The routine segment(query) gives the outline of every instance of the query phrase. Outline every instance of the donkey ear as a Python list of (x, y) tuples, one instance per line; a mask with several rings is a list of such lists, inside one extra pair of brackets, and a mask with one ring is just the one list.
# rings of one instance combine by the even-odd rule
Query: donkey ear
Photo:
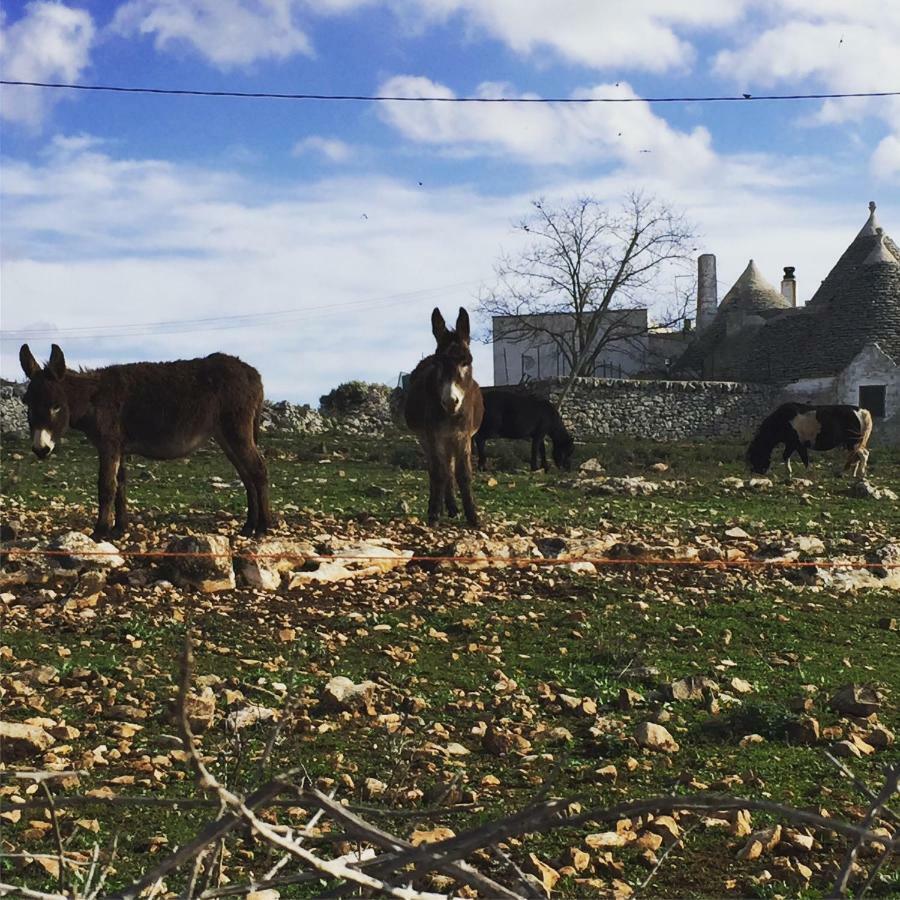
[(56, 379), (60, 379), (65, 375), (66, 367), (65, 358), (61, 349), (57, 344), (52, 344), (50, 358), (46, 368), (49, 374)]
[(464, 308), (460, 307), (456, 325), (456, 331), (459, 338), (467, 343), (470, 338), (470, 322), (468, 313)]
[(20, 349), (19, 358), (21, 366), (26, 377), (30, 379), (40, 372), (41, 368), (31, 352), (27, 344), (23, 344)]
[(432, 329), (434, 337), (439, 340), (445, 335), (447, 330), (445, 321), (439, 309), (435, 307), (432, 313), (431, 319), (432, 325)]

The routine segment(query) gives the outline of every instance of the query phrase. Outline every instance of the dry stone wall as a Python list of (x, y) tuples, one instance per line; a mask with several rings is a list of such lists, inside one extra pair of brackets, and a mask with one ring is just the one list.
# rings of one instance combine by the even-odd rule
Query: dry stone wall
[[(582, 378), (577, 381), (561, 411), (564, 419), (576, 438), (604, 438), (625, 435), (654, 440), (698, 439), (720, 437), (742, 437), (752, 432), (777, 403), (780, 389), (775, 386), (725, 382)], [(565, 386), (563, 378), (528, 384), (529, 389), (546, 397), (558, 405)]]

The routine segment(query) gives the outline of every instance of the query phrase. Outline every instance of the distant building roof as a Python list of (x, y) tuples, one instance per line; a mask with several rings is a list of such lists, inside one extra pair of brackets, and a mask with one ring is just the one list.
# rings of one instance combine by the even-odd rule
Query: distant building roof
[(763, 312), (774, 309), (783, 309), (791, 306), (788, 300), (765, 279), (752, 258), (744, 271), (724, 297), (719, 307), (717, 315), (731, 311), (756, 312)]
[[(728, 331), (726, 309), (679, 360), (679, 370), (700, 372), (707, 377), (725, 377), (736, 380), (778, 382), (833, 375), (845, 368), (865, 345), (876, 342), (887, 355), (900, 363), (900, 249), (878, 226), (873, 201), (867, 221), (804, 308), (789, 308), (783, 298), (779, 309), (770, 293), (764, 296), (751, 274), (742, 293), (744, 312), (754, 314), (754, 327)], [(749, 272), (750, 266), (729, 294)], [(738, 299), (731, 308), (740, 309)]]

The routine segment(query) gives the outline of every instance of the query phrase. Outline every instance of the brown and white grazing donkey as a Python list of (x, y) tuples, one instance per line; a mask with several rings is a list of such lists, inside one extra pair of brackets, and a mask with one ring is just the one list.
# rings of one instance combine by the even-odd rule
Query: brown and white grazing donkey
[(448, 330), (439, 309), (435, 308), (432, 314), (432, 330), (437, 343), (435, 352), (421, 361), (410, 375), (405, 410), (406, 424), (417, 435), (426, 455), (429, 477), (428, 525), (435, 525), (445, 503), (448, 516), (454, 517), (458, 513), (453, 486), (454, 474), (460, 491), (465, 516), (470, 525), (477, 526), (478, 518), (472, 494), (471, 442), (481, 423), (484, 409), (481, 391), (472, 376), (472, 356), (470, 350), (470, 326), (468, 313), (461, 307), (454, 330)]
[(184, 457), (214, 437), (239, 474), (247, 491), (248, 515), (242, 534), (265, 534), (271, 522), (267, 467), (256, 445), (264, 388), (257, 370), (238, 359), (218, 352), (204, 358), (160, 363), (144, 362), (76, 372), (67, 369), (62, 350), (54, 343), (49, 361), (42, 369), (26, 344), (20, 348), (20, 362), (29, 382), (25, 398), (35, 454), (42, 459), (48, 456), (69, 426), (84, 433), (99, 452), (99, 511), (93, 537), (120, 536), (127, 526), (125, 455), (133, 453), (148, 458), (166, 460)]
[(844, 469), (853, 468), (853, 476), (865, 477), (869, 453), (867, 445), (872, 433), (873, 423), (871, 413), (866, 409), (849, 405), (830, 405), (818, 406), (792, 402), (782, 404), (762, 422), (747, 450), (747, 460), (754, 474), (765, 474), (770, 467), (772, 451), (779, 444), (784, 446), (783, 457), (788, 477), (791, 477), (791, 456), (797, 452), (805, 466), (809, 467), (809, 448), (823, 452), (843, 446), (849, 453)]

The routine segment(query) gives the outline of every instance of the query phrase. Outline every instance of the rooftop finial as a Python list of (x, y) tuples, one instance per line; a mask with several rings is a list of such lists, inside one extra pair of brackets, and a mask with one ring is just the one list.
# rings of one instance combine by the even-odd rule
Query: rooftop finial
[(876, 206), (875, 201), (870, 201), (868, 205), (869, 207), (869, 215), (866, 222), (857, 236), (858, 238), (867, 237), (871, 237), (875, 235), (878, 224), (876, 216)]

